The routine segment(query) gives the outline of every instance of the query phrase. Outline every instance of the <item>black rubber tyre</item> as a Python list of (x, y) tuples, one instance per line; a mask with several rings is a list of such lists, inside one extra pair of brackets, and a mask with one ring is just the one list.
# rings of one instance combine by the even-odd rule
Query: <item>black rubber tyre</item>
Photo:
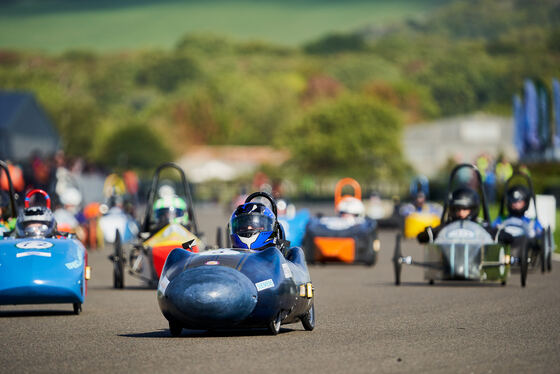
[(114, 288), (119, 289), (124, 289), (124, 257), (120, 233), (117, 229), (115, 238), (114, 249), (114, 256), (113, 261), (114, 269), (113, 274)]
[(315, 253), (314, 244), (312, 238), (306, 235), (304, 238), (303, 243), (303, 247), (305, 258), (307, 264), (315, 264)]
[(520, 252), (520, 268), (521, 282), (521, 286), (524, 287), (526, 286), (527, 275), (528, 269), (528, 251), (529, 249), (527, 243), (527, 239), (525, 238), (522, 243), (521, 245)]
[(82, 309), (82, 304), (78, 302), (79, 303), (73, 303), (73, 310), (74, 314), (79, 315), (81, 313)]
[(377, 238), (377, 234), (373, 234), (368, 243), (368, 254), (366, 259), (363, 263), (367, 266), (370, 267), (375, 265), (377, 261), (377, 253), (374, 248), (374, 244)]
[(218, 248), (223, 248), (222, 245), (223, 245), (222, 236), (222, 228), (220, 227), (218, 227), (216, 233), (216, 244)]
[(279, 333), (281, 326), (281, 313), (279, 312), (275, 318), (271, 321), (269, 322), (268, 327), (269, 333), (272, 335), (276, 335)]
[(396, 241), (394, 254), (393, 261), (395, 277), (395, 285), (400, 285), (401, 283), (402, 261), (401, 258), (402, 258), (401, 243), (402, 236), (399, 232), (396, 236)]
[(305, 330), (310, 331), (314, 330), (315, 324), (315, 317), (314, 304), (312, 303), (311, 307), (308, 312), (303, 316), (301, 317), (301, 321), (303, 326)]
[(547, 244), (546, 267), (549, 273), (552, 269), (552, 252), (553, 246), (552, 244), (554, 239), (553, 239), (550, 227), (548, 227), (545, 232), (545, 240)]
[(174, 321), (169, 321), (169, 329), (171, 336), (176, 337), (177, 337), (181, 336), (183, 328), (180, 324)]
[(539, 257), (541, 268), (541, 273), (545, 273), (546, 272), (547, 252), (547, 244), (546, 233), (545, 235), (540, 246)]

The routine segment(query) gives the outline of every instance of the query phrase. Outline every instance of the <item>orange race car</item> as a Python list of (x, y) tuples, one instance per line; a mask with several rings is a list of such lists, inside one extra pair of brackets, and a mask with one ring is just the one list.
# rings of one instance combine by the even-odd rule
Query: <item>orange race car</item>
[[(375, 265), (377, 258), (377, 254), (380, 248), (380, 244), (377, 234), (377, 222), (365, 216), (365, 209), (361, 199), (361, 188), (358, 182), (351, 178), (344, 178), (338, 182), (335, 188), (335, 206), (336, 216), (311, 218), (308, 224), (303, 244), (306, 259), (308, 263), (322, 262), (361, 263), (370, 266)], [(353, 190), (353, 195), (343, 195), (342, 191), (344, 186), (351, 186)]]

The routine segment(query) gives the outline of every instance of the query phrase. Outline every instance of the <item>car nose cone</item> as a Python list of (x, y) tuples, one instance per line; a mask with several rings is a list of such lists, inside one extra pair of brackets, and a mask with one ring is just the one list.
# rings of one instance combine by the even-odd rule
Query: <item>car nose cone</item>
[(255, 286), (245, 275), (234, 269), (221, 266), (204, 266), (192, 269), (188, 269), (174, 279), (169, 285), (166, 291), (166, 297), (176, 310), (180, 312), (183, 319), (194, 322), (205, 323), (234, 322), (243, 320), (252, 312), (257, 302), (257, 291)]

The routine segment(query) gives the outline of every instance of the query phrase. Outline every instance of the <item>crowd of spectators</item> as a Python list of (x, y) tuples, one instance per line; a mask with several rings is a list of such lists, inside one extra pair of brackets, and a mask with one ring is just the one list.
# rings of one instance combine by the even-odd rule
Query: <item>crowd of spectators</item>
[[(489, 203), (493, 203), (497, 200), (498, 191), (502, 190), (505, 183), (512, 175), (514, 171), (514, 166), (505, 156), (501, 155), (496, 158), (494, 158), (487, 153), (481, 153), (474, 162), (481, 174), (483, 180), (485, 193)], [(529, 169), (523, 163), (517, 166), (519, 171), (530, 175)]]

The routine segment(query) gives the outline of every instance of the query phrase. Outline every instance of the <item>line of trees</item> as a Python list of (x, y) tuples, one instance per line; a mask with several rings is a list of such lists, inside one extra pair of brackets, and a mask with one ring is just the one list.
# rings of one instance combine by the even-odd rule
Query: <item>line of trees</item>
[(460, 0), (422, 20), (414, 20), (382, 29), (370, 28), (350, 33), (328, 35), (299, 48), (291, 48), (260, 42), (242, 42), (210, 34), (189, 34), (180, 39), (174, 49), (101, 54), (85, 51), (70, 51), (56, 56), (35, 52), (0, 50), (0, 88), (15, 90), (29, 90), (35, 93), (58, 127), (68, 156), (84, 156), (111, 167), (127, 164), (139, 168), (150, 168), (162, 159), (178, 155), (191, 144), (264, 144), (289, 149), (293, 157), (290, 169), (294, 174), (319, 173), (326, 176), (344, 172), (363, 178), (402, 179), (409, 171), (402, 156), (399, 141), (403, 126), (438, 117), (482, 110), (511, 115), (511, 93), (519, 91), (525, 77), (535, 77), (547, 82), (558, 73), (560, 62), (560, 10), (559, 0), (542, 0), (537, 3), (520, 0)]

